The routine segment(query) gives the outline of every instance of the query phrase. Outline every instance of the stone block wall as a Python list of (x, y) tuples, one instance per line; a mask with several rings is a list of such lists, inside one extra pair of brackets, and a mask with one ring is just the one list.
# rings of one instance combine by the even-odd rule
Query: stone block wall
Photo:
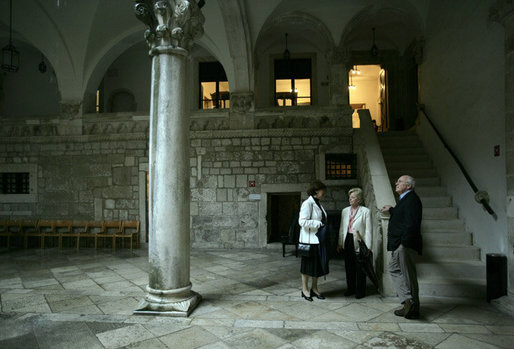
[(0, 143), (0, 169), (13, 164), (29, 164), (37, 166), (37, 189), (37, 196), (35, 202), (5, 202), (0, 195), (0, 217), (14, 219), (43, 219), (110, 220), (128, 220), (139, 219), (139, 165), (147, 162), (147, 139), (145, 135), (133, 135), (129, 138), (112, 136), (114, 137), (38, 137), (24, 138), (16, 137)]
[[(320, 177), (320, 159), (334, 147), (337, 151), (352, 152), (352, 130), (344, 127), (281, 128), (239, 130), (218, 129), (191, 131), (190, 161), (191, 165), (191, 240), (194, 247), (261, 247), (266, 245), (266, 223), (267, 194), (274, 192), (299, 192), (306, 198), (305, 189), (312, 180)], [(143, 118), (130, 116), (83, 122), (82, 134), (69, 135), (52, 132), (44, 135), (32, 132), (34, 128), (30, 122), (1, 129), (4, 136), (0, 140), (0, 172), (7, 172), (6, 168), (25, 165), (34, 167), (35, 184), (33, 200), (8, 200), (0, 194), (0, 219), (140, 220), (142, 224), (142, 240), (146, 238), (146, 175), (148, 167), (148, 129)], [(347, 194), (350, 184), (344, 181), (331, 183), (323, 206), (328, 210), (341, 209), (347, 205)], [(27, 130), (25, 135), (11, 130)], [(96, 129), (102, 132), (88, 132)]]
[[(259, 226), (259, 211), (263, 207), (261, 201), (267, 200), (267, 192), (262, 192), (261, 185), (278, 185), (276, 192), (291, 192), (290, 184), (297, 184), (292, 191), (303, 193), (302, 198), (306, 197), (305, 191), (309, 183), (318, 177), (319, 170), (317, 167), (320, 150), (333, 145), (351, 152), (352, 146), (351, 132), (341, 129), (318, 129), (316, 130), (289, 130), (288, 134), (284, 134), (284, 130), (266, 130), (202, 132), (193, 132), (191, 152), (191, 222), (193, 246), (204, 247), (259, 247), (266, 244), (266, 237), (261, 233), (267, 229)], [(329, 189), (323, 204), (327, 210), (341, 209), (347, 206), (347, 192), (350, 184), (341, 182), (329, 184)]]

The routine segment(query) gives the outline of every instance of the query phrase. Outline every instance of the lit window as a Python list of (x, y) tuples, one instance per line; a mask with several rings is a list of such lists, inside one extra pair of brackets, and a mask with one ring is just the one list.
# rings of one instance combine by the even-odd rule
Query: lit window
[(327, 180), (348, 179), (353, 179), (357, 178), (356, 155), (354, 154), (325, 154), (325, 177)]
[(311, 59), (278, 59), (274, 61), (275, 87), (275, 105), (278, 106), (311, 105), (311, 69)]
[(0, 173), (1, 185), (1, 194), (29, 194), (30, 184), (29, 177), (30, 179), (29, 172), (6, 172)]
[(230, 97), (229, 86), (225, 72), (222, 66), (219, 62), (199, 62), (199, 69), (200, 93), (200, 109), (230, 108)]

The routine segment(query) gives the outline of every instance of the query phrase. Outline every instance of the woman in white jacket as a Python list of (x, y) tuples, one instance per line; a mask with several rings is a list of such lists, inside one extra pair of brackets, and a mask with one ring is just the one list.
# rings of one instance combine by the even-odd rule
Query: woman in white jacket
[[(309, 198), (303, 202), (300, 210), (299, 219), (300, 231), (299, 242), (311, 245), (309, 258), (302, 256), (301, 264), (302, 291), (301, 296), (308, 301), (313, 301), (313, 297), (320, 299), (326, 299), (319, 291), (317, 285), (318, 277), (325, 275), (322, 270), (321, 262), (318, 249), (319, 241), (316, 235), (318, 229), (326, 224), (327, 216), (325, 211), (319, 202), (324, 196), (326, 192), (326, 185), (319, 181), (314, 181), (307, 190)], [(308, 289), (309, 277), (312, 277), (312, 287)]]
[(347, 290), (344, 295), (349, 296), (355, 294), (355, 298), (359, 299), (365, 297), (366, 287), (366, 275), (364, 271), (358, 263), (356, 256), (359, 250), (358, 238), (356, 232), (358, 231), (370, 251), (372, 247), (372, 235), (371, 214), (369, 209), (361, 205), (363, 200), (362, 195), (362, 190), (359, 188), (351, 188), (348, 193), (350, 206), (342, 210), (341, 225), (340, 224), (338, 251), (344, 246), (345, 267), (347, 284)]

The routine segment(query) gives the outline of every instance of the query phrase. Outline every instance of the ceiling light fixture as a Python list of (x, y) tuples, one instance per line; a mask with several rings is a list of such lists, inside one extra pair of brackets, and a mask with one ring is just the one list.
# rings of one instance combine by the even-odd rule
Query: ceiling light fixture
[(289, 60), (290, 58), (290, 51), (288, 49), (288, 33), (285, 33), (285, 49), (283, 54), (283, 58), (286, 60)]
[(371, 48), (371, 55), (374, 57), (378, 55), (378, 48), (375, 41), (375, 27), (372, 28), (373, 34), (373, 44)]

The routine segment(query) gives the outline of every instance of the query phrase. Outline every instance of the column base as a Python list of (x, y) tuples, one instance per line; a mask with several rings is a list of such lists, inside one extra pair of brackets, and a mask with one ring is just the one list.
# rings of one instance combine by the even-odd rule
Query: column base
[(147, 294), (133, 313), (136, 315), (156, 315), (176, 317), (188, 317), (200, 302), (202, 298), (201, 295), (191, 290), (191, 284), (189, 286), (181, 289), (173, 290), (159, 290), (153, 289), (147, 286)]

